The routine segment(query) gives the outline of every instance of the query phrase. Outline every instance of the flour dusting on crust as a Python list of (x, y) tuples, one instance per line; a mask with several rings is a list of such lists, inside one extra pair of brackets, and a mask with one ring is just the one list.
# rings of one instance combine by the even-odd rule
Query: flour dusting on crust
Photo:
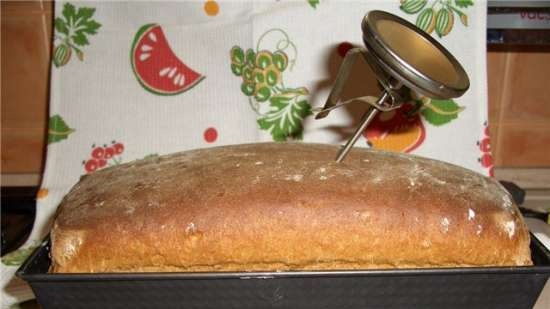
[(515, 222), (511, 220), (504, 223), (503, 226), (510, 239), (514, 236), (515, 232), (515, 228), (516, 228)]
[(441, 221), (441, 230), (444, 232), (442, 233), (447, 233), (449, 230), (450, 220), (446, 217), (444, 217)]
[(475, 214), (474, 209), (473, 211), (470, 207), (468, 210), (468, 221), (470, 221), (474, 219), (475, 218)]

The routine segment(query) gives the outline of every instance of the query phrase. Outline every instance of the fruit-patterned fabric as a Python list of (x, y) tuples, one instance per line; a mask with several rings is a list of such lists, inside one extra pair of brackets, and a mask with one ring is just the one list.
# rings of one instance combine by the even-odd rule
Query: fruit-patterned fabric
[[(56, 1), (52, 57), (50, 114), (46, 168), (41, 189), (37, 197), (37, 217), (31, 237), (24, 247), (2, 258), (3, 307), (30, 295), (27, 287), (12, 276), (15, 270), (47, 233), (55, 210), (63, 197), (81, 176), (103, 168), (147, 157), (191, 149), (241, 143), (273, 141), (296, 141), (341, 144), (350, 136), (367, 106), (358, 102), (336, 110), (326, 118), (314, 121), (313, 112), (324, 104), (343, 58), (351, 48), (362, 46), (361, 21), (366, 13), (375, 9), (391, 12), (417, 25), (446, 47), (463, 65), (470, 78), (471, 87), (462, 97), (450, 100), (436, 100), (415, 95), (399, 110), (379, 114), (355, 146), (406, 152), (450, 162), (486, 174), (490, 173), (492, 164), (486, 127), (487, 112), (485, 54), (486, 5), (484, 1), (460, 0), (381, 0), (375, 1), (283, 0), (247, 1), (198, 0), (185, 2), (110, 2)], [(380, 93), (380, 89), (369, 67), (362, 61), (357, 61), (344, 92), (344, 99)]]

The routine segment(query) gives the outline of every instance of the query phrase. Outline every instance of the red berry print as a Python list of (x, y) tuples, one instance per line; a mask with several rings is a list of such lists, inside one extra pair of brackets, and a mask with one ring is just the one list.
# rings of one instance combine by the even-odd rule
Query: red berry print
[(87, 173), (95, 172), (94, 171), (108, 166), (117, 165), (121, 163), (123, 159), (119, 156), (124, 152), (124, 147), (123, 143), (112, 141), (111, 146), (103, 145), (103, 147), (99, 146), (92, 145), (91, 158), (83, 161), (84, 168)]
[(482, 166), (487, 169), (488, 176), (494, 177), (494, 168), (493, 159), (491, 153), (491, 148), (489, 132), (489, 128), (487, 122), (484, 122), (484, 126), (483, 135), (482, 139), (477, 142), (477, 146), (478, 146), (481, 152), (481, 156), (478, 160)]
[(102, 159), (104, 157), (105, 153), (105, 151), (103, 147), (96, 147), (92, 150), (91, 157), (95, 159)]
[(480, 162), (483, 167), (487, 168), (492, 166), (493, 164), (492, 156), (488, 153), (484, 153), (480, 159)]
[(94, 171), (98, 168), (98, 164), (97, 160), (93, 159), (89, 159), (85, 164), (85, 170), (89, 173), (93, 172)]
[(105, 153), (104, 158), (107, 159), (107, 160), (112, 158), (115, 154), (115, 149), (111, 147), (106, 147), (105, 149)]
[(491, 150), (490, 147), (490, 139), (487, 137), (486, 137), (482, 139), (481, 142), (478, 143), (481, 151), (484, 152), (489, 152)]
[(347, 42), (342, 42), (338, 47), (338, 53), (342, 58), (345, 57), (348, 51), (353, 48), (353, 45), (351, 43)]
[(101, 168), (105, 167), (107, 165), (107, 161), (104, 159), (99, 159), (97, 160), (98, 164), (98, 167)]
[(217, 130), (215, 128), (211, 127), (204, 131), (204, 138), (206, 142), (211, 143), (215, 142), (217, 140), (218, 134)]
[(121, 154), (124, 150), (124, 145), (121, 143), (116, 143), (112, 146), (114, 149), (116, 155)]

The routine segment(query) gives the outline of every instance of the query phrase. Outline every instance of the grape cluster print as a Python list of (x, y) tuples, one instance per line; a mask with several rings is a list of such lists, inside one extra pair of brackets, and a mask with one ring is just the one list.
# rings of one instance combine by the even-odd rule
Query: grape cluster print
[(248, 96), (252, 96), (259, 102), (266, 102), (276, 91), (275, 86), (281, 83), (282, 78), (282, 74), (288, 66), (288, 57), (284, 52), (280, 51), (273, 53), (269, 51), (261, 51), (257, 53), (250, 49), (244, 52), (242, 48), (235, 46), (231, 51), (231, 57), (232, 61), (231, 68), (233, 73), (238, 76), (241, 76), (243, 81), (241, 87), (242, 92)]
[(95, 12), (95, 8), (87, 7), (79, 7), (78, 9), (70, 3), (65, 3), (60, 17), (55, 18), (54, 22), (55, 30), (55, 46), (53, 50), (52, 60), (55, 67), (60, 67), (66, 65), (70, 60), (74, 52), (80, 61), (84, 61), (84, 53), (82, 48), (89, 44), (88, 36), (96, 34), (101, 25), (92, 18)]
[[(270, 133), (274, 141), (285, 141), (290, 138), (299, 140), (303, 138), (303, 119), (312, 114), (310, 105), (305, 97), (310, 93), (306, 87), (293, 88), (287, 87), (283, 80), (283, 73), (291, 69), (295, 63), (297, 54), (296, 47), (290, 40), (287, 34), (282, 29), (272, 29), (261, 35), (256, 49), (249, 48), (245, 50), (237, 45), (230, 50), (231, 68), (232, 73), (241, 78), (241, 90), (248, 98), (250, 106), (259, 116), (257, 122), (260, 128)], [(263, 42), (271, 40), (271, 35), (276, 33), (283, 38), (276, 41), (274, 51), (261, 47)], [(286, 51), (288, 49), (294, 52), (294, 58), (290, 59)]]
[(453, 28), (456, 15), (464, 26), (468, 26), (468, 15), (461, 10), (473, 5), (473, 0), (436, 0), (432, 1), (424, 0), (400, 0), (401, 4), (399, 8), (404, 12), (410, 14), (418, 14), (416, 21), (416, 25), (423, 30), (430, 34), (435, 30), (438, 36), (441, 37), (448, 35)]
[(82, 162), (86, 173), (91, 173), (99, 169), (103, 168), (107, 166), (119, 165), (122, 161), (121, 155), (124, 151), (124, 146), (121, 142), (112, 141), (110, 145), (105, 144), (102, 146), (96, 146), (94, 143), (91, 148), (90, 158)]

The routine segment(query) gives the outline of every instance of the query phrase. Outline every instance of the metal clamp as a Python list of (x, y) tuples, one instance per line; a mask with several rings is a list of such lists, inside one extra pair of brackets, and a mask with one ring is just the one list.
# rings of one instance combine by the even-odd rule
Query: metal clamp
[[(338, 153), (336, 161), (341, 162), (370, 123), (378, 113), (399, 108), (404, 102), (405, 98), (402, 94), (409, 89), (413, 90), (422, 95), (433, 98), (445, 99), (461, 96), (469, 87), (469, 79), (465, 71), (458, 61), (436, 40), (413, 24), (395, 15), (381, 11), (371, 11), (364, 18), (362, 24), (363, 39), (366, 48), (355, 48), (348, 51), (339, 70), (335, 83), (323, 108), (319, 110), (315, 118), (320, 119), (326, 117), (331, 110), (356, 101), (364, 102), (370, 105), (368, 109), (363, 116), (359, 126), (343, 148)], [(378, 98), (368, 97), (354, 98), (344, 102), (340, 102), (340, 97), (358, 54), (362, 55), (373, 71), (384, 90)], [(419, 51), (411, 52), (411, 46), (415, 46)]]
[[(355, 131), (353, 135), (337, 155), (336, 162), (342, 162), (353, 146), (369, 124), (379, 112), (385, 112), (399, 108), (403, 103), (403, 98), (398, 90), (402, 87), (401, 83), (393, 79), (378, 66), (366, 48), (352, 48), (346, 55), (340, 68), (334, 85), (323, 108), (317, 112), (315, 119), (321, 119), (327, 116), (331, 110), (335, 109), (354, 102), (363, 102), (370, 105), (368, 109), (363, 116), (360, 125)], [(340, 103), (341, 96), (344, 86), (348, 79), (358, 55), (362, 55), (363, 57), (372, 68), (384, 90), (378, 98), (367, 96), (354, 98)]]

